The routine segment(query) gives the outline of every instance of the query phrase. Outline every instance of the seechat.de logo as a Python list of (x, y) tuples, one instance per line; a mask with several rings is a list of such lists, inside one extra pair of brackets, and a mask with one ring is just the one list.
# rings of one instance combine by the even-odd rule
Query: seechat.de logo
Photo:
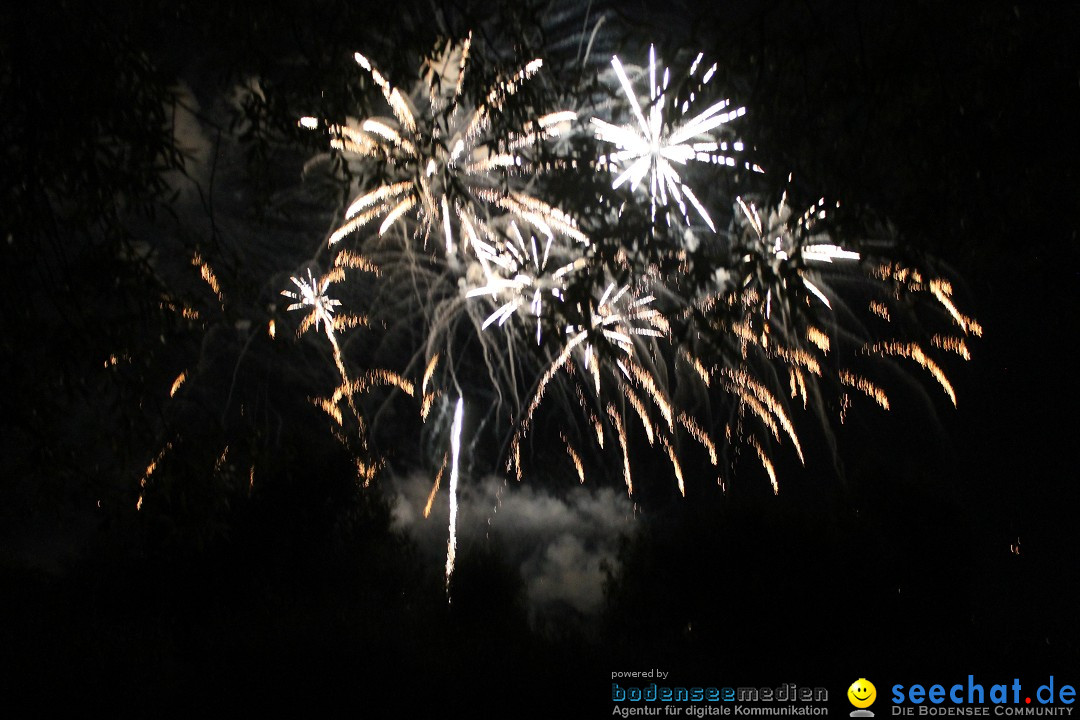
[(876, 688), (871, 682), (864, 678), (861, 678), (852, 683), (848, 689), (847, 694), (848, 699), (856, 709), (850, 713), (850, 717), (874, 717), (874, 713), (868, 709), (874, 702), (876, 698)]

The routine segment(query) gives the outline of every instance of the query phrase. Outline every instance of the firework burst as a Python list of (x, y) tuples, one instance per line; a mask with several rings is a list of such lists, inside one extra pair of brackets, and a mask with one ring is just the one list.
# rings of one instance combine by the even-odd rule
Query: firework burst
[[(534, 59), (477, 94), (466, 89), (472, 39), (446, 43), (421, 64), (417, 80), (408, 93), (393, 85), (364, 54), (354, 58), (379, 91), (390, 114), (330, 124), (307, 117), (300, 124), (328, 129), (331, 148), (341, 153), (360, 182), (327, 240), (334, 270), (324, 276), (293, 277), (289, 309), (306, 312), (298, 331), (320, 330), (330, 343), (342, 384), (321, 406), (342, 426), (344, 401), (365, 429), (353, 396), (374, 384), (392, 385), (418, 400), (420, 435), (431, 440), (431, 464), (438, 467), (427, 508), (447, 483), (451, 508), (445, 571), (448, 589), (456, 560), (456, 503), (462, 467), (479, 468), (468, 447), (487, 447), (484, 462), (520, 479), (552, 442), (565, 452), (579, 484), (594, 466), (617, 466), (629, 496), (636, 497), (635, 470), (646, 446), (669, 467), (673, 487), (688, 495), (688, 448), (725, 489), (729, 448), (747, 447), (777, 493), (782, 486), (774, 447), (785, 446), (804, 464), (809, 446), (800, 434), (805, 413), (814, 412), (830, 438), (837, 408), (842, 423), (857, 394), (888, 411), (888, 384), (872, 373), (876, 363), (915, 363), (929, 373), (955, 404), (955, 393), (936, 354), (969, 355), (966, 339), (982, 329), (958, 309), (951, 284), (889, 259), (893, 244), (838, 241), (828, 221), (837, 206), (821, 200), (799, 213), (785, 196), (775, 205), (750, 194), (723, 201), (732, 211), (728, 219), (709, 213), (718, 193), (701, 196), (691, 187), (691, 171), (761, 168), (738, 158), (744, 147), (728, 128), (747, 111), (727, 100), (705, 100), (717, 70), (695, 57), (684, 79), (675, 84), (650, 47), (648, 68), (628, 71), (617, 55), (610, 62), (629, 120), (591, 118), (592, 137), (549, 143), (572, 134), (578, 113), (546, 110), (563, 104), (522, 91), (544, 64)], [(651, 223), (630, 233), (604, 187), (577, 216), (542, 198), (537, 175), (554, 166), (599, 172), (589, 179), (611, 186), (647, 197)], [(362, 266), (380, 275), (367, 295), (374, 344), (367, 367), (391, 356), (397, 370), (348, 370), (337, 334), (366, 320), (345, 313), (330, 292), (348, 267)], [(929, 300), (951, 328), (922, 338), (910, 308)], [(707, 243), (652, 243), (666, 232), (692, 237), (702, 223), (710, 229)], [(344, 249), (346, 237), (363, 247), (363, 262)], [(593, 141), (603, 150), (585, 160), (578, 150)], [(466, 405), (471, 441), (461, 444)]]
[(698, 76), (703, 54), (698, 54), (689, 71), (687, 80), (698, 88), (681, 101), (670, 92), (670, 71), (664, 67), (659, 78), (654, 46), (650, 46), (648, 74), (648, 100), (644, 108), (619, 56), (612, 56), (611, 64), (632, 116), (632, 122), (617, 125), (598, 118), (591, 118), (592, 129), (601, 141), (615, 146), (615, 150), (600, 158), (601, 165), (608, 163), (617, 171), (612, 186), (616, 189), (627, 184), (635, 191), (648, 177), (647, 187), (652, 215), (656, 215), (656, 209), (674, 203), (685, 222), (689, 224), (690, 207), (712, 231), (716, 231), (715, 223), (703, 204), (679, 172), (691, 161), (734, 168), (736, 161), (731, 153), (743, 150), (743, 142), (720, 140), (712, 134), (746, 113), (745, 107), (733, 107), (727, 98), (714, 103), (699, 113), (690, 115), (690, 108), (700, 91), (711, 82), (716, 70), (715, 63)]
[(655, 305), (654, 295), (609, 281), (596, 296), (576, 306), (578, 322), (565, 326), (562, 348), (541, 376), (523, 415), (521, 425), (511, 444), (507, 468), (521, 478), (523, 467), (520, 448), (529, 434), (534, 418), (554, 386), (562, 397), (557, 406), (566, 407), (570, 397), (578, 410), (565, 416), (559, 436), (581, 482), (586, 479), (582, 454), (568, 436), (571, 417), (581, 417), (585, 427), (578, 435), (602, 452), (609, 446), (607, 440), (613, 437), (619, 453), (621, 472), (629, 496), (635, 495), (631, 451), (638, 437), (635, 427), (639, 427), (649, 447), (658, 447), (669, 461), (681, 495), (686, 493), (682, 467), (676, 450), (685, 436), (706, 448), (713, 466), (717, 464), (716, 447), (708, 432), (687, 412), (672, 400), (667, 362), (673, 348), (668, 341), (672, 329), (667, 318)]
[(486, 330), (493, 322), (501, 326), (514, 315), (523, 313), (535, 320), (536, 328), (535, 336), (537, 345), (541, 343), (545, 301), (562, 302), (571, 274), (581, 270), (588, 264), (588, 259), (581, 254), (580, 248), (558, 244), (555, 235), (548, 235), (539, 241), (532, 233), (527, 241), (515, 222), (511, 222), (506, 239), (497, 239), (492, 244), (476, 238), (473, 243), (477, 264), (483, 272), (483, 283), (467, 292), (467, 297), (486, 297), (496, 305), (496, 309), (484, 320), (481, 329)]
[[(929, 371), (955, 405), (955, 395), (943, 369), (917, 339), (878, 339), (883, 326), (889, 332), (918, 333), (922, 326), (910, 316), (910, 309), (928, 300), (942, 310), (958, 334), (936, 334), (933, 345), (966, 357), (964, 336), (982, 333), (978, 323), (958, 311), (951, 300), (952, 286), (942, 279), (926, 280), (920, 272), (882, 258), (895, 244), (864, 241), (855, 248), (834, 240), (826, 222), (834, 206), (821, 199), (798, 215), (784, 194), (779, 204), (763, 211), (750, 199), (736, 198), (734, 228), (728, 235), (728, 253), (713, 275), (714, 287), (694, 302), (691, 323), (712, 340), (707, 371), (735, 404), (724, 431), (728, 437), (742, 437), (759, 458), (775, 492), (779, 491), (777, 470), (768, 448), (783, 439), (790, 443), (801, 462), (806, 462), (797, 423), (800, 410), (814, 408), (827, 430), (825, 387), (834, 387), (840, 398), (839, 416), (842, 423), (852, 402), (847, 393), (855, 391), (886, 411), (892, 406), (884, 384), (869, 377), (873, 364), (894, 356), (911, 360)], [(754, 418), (761, 434), (747, 429), (746, 416)]]
[(282, 290), (280, 294), (295, 301), (286, 308), (287, 311), (302, 310), (310, 307), (309, 313), (302, 323), (298, 332), (302, 334), (306, 329), (313, 326), (318, 331), (321, 325), (325, 328), (328, 337), (332, 343), (336, 343), (333, 331), (334, 321), (333, 317), (334, 309), (341, 305), (341, 301), (329, 297), (326, 293), (332, 281), (331, 277), (323, 277), (319, 281), (315, 280), (309, 268), (306, 281), (293, 276), (290, 280), (298, 290)]
[[(361, 192), (345, 210), (344, 221), (329, 237), (330, 246), (381, 218), (378, 233), (384, 236), (398, 220), (411, 215), (418, 220), (418, 231), (426, 242), (434, 228), (441, 232), (446, 253), (452, 255), (473, 240), (489, 234), (487, 224), (492, 215), (510, 214), (550, 235), (556, 233), (587, 241), (570, 217), (520, 188), (525, 183), (512, 181), (538, 171), (527, 151), (536, 144), (567, 132), (577, 117), (573, 111), (558, 111), (541, 115), (515, 130), (506, 130), (499, 121), (506, 103), (542, 68), (542, 60), (536, 58), (514, 73), (497, 81), (478, 103), (470, 103), (462, 90), (471, 46), (471, 36), (457, 46), (448, 42), (442, 52), (424, 63), (425, 79), (408, 95), (395, 88), (365, 56), (356, 52), (355, 59), (380, 89), (393, 118), (373, 117), (329, 125), (330, 145), (352, 161), (374, 160), (386, 172), (388, 179), (375, 188)], [(300, 124), (317, 128), (318, 121), (305, 117)]]

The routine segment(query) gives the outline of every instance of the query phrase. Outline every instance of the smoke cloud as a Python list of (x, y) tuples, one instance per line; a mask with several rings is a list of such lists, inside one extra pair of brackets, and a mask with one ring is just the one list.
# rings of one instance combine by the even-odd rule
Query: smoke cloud
[[(527, 484), (510, 483), (502, 478), (489, 477), (476, 482), (464, 482), (459, 486), (458, 533), (459, 548), (483, 541), (494, 542), (501, 556), (519, 571), (525, 586), (530, 611), (535, 615), (568, 606), (584, 616), (598, 613), (603, 599), (604, 564), (614, 565), (620, 539), (634, 531), (633, 507), (626, 495), (609, 488), (581, 488), (564, 496)], [(395, 481), (393, 511), (395, 526), (409, 534), (435, 564), (446, 555), (448, 504), (446, 487), (440, 488), (428, 519), (422, 516), (433, 481), (429, 477), (415, 475)]]

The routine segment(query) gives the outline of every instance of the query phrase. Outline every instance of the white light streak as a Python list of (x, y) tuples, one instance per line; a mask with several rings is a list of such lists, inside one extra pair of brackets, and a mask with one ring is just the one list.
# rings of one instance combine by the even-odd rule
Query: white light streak
[(453, 573), (456, 558), (457, 536), (458, 487), (461, 441), (463, 418), (463, 397), (457, 400), (451, 431), (451, 468), (449, 486), (450, 505), (449, 516), (449, 537), (447, 546), (446, 579), (447, 591)]

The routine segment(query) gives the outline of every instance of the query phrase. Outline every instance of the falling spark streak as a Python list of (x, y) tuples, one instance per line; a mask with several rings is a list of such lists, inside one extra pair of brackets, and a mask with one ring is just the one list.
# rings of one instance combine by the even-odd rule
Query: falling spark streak
[(748, 441), (757, 452), (760, 461), (763, 467), (766, 471), (770, 479), (770, 483), (773, 490), (774, 494), (778, 494), (779, 490), (778, 481), (776, 474), (775, 468), (771, 460), (765, 452), (760, 443), (757, 439), (751, 436)]
[(356, 269), (371, 273), (377, 277), (379, 274), (379, 268), (363, 256), (345, 250), (338, 253), (334, 260), (334, 264), (335, 270), (344, 269)]
[(174, 381), (171, 387), (169, 394), (170, 397), (174, 397), (184, 383), (187, 377), (187, 372), (185, 371), (180, 373)]
[(366, 463), (359, 457), (355, 459), (357, 471), (357, 476), (361, 483), (362, 487), (368, 488), (371, 482), (384, 464), (380, 461), (373, 463)]
[(858, 376), (846, 370), (842, 370), (839, 374), (839, 379), (842, 384), (858, 389), (876, 402), (885, 410), (890, 410), (890, 405), (889, 401), (883, 390), (864, 377)]
[(903, 343), (894, 341), (874, 344), (869, 349), (875, 353), (904, 357), (912, 360), (927, 370), (939, 383), (955, 407), (957, 404), (955, 391), (941, 367), (925, 354), (921, 347), (916, 343)]
[(831, 341), (828, 335), (816, 327), (808, 326), (806, 332), (807, 340), (816, 346), (824, 353), (828, 353), (831, 346)]
[(463, 399), (459, 398), (456, 405), (451, 432), (451, 468), (449, 486), (450, 503), (449, 526), (449, 536), (447, 548), (446, 577), (446, 587), (449, 592), (449, 584), (453, 573), (456, 556), (457, 536), (457, 520), (458, 502), (457, 491), (459, 471), (460, 448), (463, 417)]
[(631, 359), (627, 358), (618, 362), (620, 369), (629, 374), (654, 402), (661, 413), (670, 431), (674, 428), (673, 409), (671, 405), (662, 394), (656, 384), (654, 377)]
[(949, 336), (935, 335), (931, 338), (931, 343), (935, 346), (958, 355), (965, 360), (970, 360), (971, 356), (965, 341), (961, 338)]
[(136, 505), (136, 510), (140, 512), (144, 504), (145, 490), (149, 481), (166, 455), (172, 448), (172, 441), (165, 444), (154, 459), (149, 463), (140, 479), (140, 491)]
[(179, 305), (171, 301), (164, 301), (158, 304), (161, 309), (170, 311), (176, 313), (186, 320), (197, 320), (201, 317), (197, 310), (183, 305)]
[(644, 429), (646, 433), (649, 445), (653, 445), (654, 441), (654, 430), (652, 424), (649, 420), (647, 414), (644, 404), (630, 388), (626, 387), (624, 390), (627, 399), (641, 420)]
[(539, 382), (533, 398), (524, 415), (523, 430), (527, 429), (532, 417), (543, 398), (548, 385), (555, 376), (569, 360), (574, 349), (586, 339), (587, 334), (582, 332), (571, 339), (563, 349), (559, 356), (551, 364)]
[(429, 360), (423, 374), (421, 388), (421, 394), (427, 394), (427, 387), (434, 373), (439, 360), (439, 353), (434, 353)]
[(343, 398), (363, 431), (365, 423), (353, 401), (354, 396), (374, 386), (385, 386), (396, 387), (410, 396), (414, 395), (415, 388), (411, 382), (394, 372), (383, 369), (370, 370), (356, 380), (348, 378), (335, 343), (335, 359), (342, 377), (342, 383), (334, 392), (330, 398), (316, 399), (311, 401), (334, 420), (339, 427), (344, 425), (344, 417), (339, 406)]
[(519, 440), (520, 436), (515, 436), (513, 445), (512, 454), (509, 463), (512, 463), (516, 470), (516, 478), (519, 483), (522, 479), (522, 470), (520, 452), (520, 444)]
[(710, 463), (714, 466), (718, 466), (718, 455), (716, 446), (710, 437), (693, 418), (683, 413), (679, 413), (679, 420), (690, 435), (700, 443), (707, 451), (709, 455)]
[(685, 485), (682, 469), (674, 449), (672, 445), (668, 442), (667, 438), (661, 438), (661, 443), (666, 451), (674, 470), (680, 493), (684, 498), (686, 494)]
[(381, 225), (378, 232), (380, 236), (384, 235), (397, 219), (416, 205), (416, 199), (411, 197), (402, 201), (389, 212)]
[(389, 185), (387, 185), (360, 197), (351, 204), (347, 209), (345, 213), (345, 219), (353, 219), (360, 211), (365, 210), (374, 205), (382, 203), (389, 199), (398, 197), (409, 192), (411, 186), (411, 182), (402, 182)]
[(201, 278), (205, 281), (214, 293), (218, 300), (220, 305), (224, 306), (224, 298), (217, 278), (212, 269), (203, 259), (198, 252), (192, 257), (192, 265), (199, 269)]
[(976, 320), (959, 312), (952, 299), (953, 288), (950, 282), (941, 278), (930, 279), (928, 283), (918, 270), (894, 263), (883, 263), (874, 269), (874, 275), (882, 280), (896, 282), (912, 293), (930, 292), (946, 310), (963, 332), (978, 337), (982, 336), (983, 328)]
[(798, 348), (792, 349), (776, 346), (772, 351), (773, 355), (783, 360), (793, 367), (802, 367), (815, 376), (820, 376), (822, 371), (818, 360), (812, 355), (806, 351)]
[(607, 410), (607, 414), (611, 419), (616, 431), (622, 453), (623, 461), (623, 471), (624, 481), (627, 488), (628, 496), (633, 497), (633, 485), (628, 450), (628, 444), (624, 427), (622, 423), (621, 416), (613, 405), (608, 405)]
[(444, 453), (443, 459), (437, 474), (423, 511), (423, 516), (425, 519), (429, 517), (435, 498), (440, 487), (442, 478), (448, 463), (449, 453)]
[[(730, 104), (730, 100), (722, 100), (681, 124), (676, 124), (664, 115), (667, 104), (668, 70), (663, 71), (663, 84), (656, 83), (657, 70), (654, 46), (650, 46), (649, 69), (649, 104), (647, 117), (621, 61), (616, 55), (612, 57), (611, 63), (635, 121), (619, 126), (594, 117), (590, 121), (596, 135), (601, 140), (618, 148), (600, 160), (609, 163), (619, 172), (611, 185), (615, 190), (627, 182), (634, 191), (649, 176), (648, 190), (653, 216), (657, 206), (667, 205), (669, 196), (675, 202), (684, 221), (690, 224), (685, 198), (712, 231), (716, 232), (715, 224), (706, 209), (675, 168), (691, 161), (734, 166), (734, 158), (717, 151), (727, 148), (727, 143), (720, 143), (709, 133), (746, 113), (744, 106), (722, 113)], [(712, 79), (715, 64), (700, 82), (704, 86)], [(680, 115), (685, 115), (689, 108), (689, 101), (683, 103)], [(693, 77), (699, 64), (696, 60), (688, 74)]]
[(732, 392), (736, 394), (745, 406), (749, 408), (752, 413), (763, 422), (774, 438), (779, 438), (779, 428), (775, 420), (762, 403), (750, 393), (744, 389), (736, 386), (732, 388)]
[(421, 412), (421, 419), (426, 421), (435, 400), (440, 396), (439, 393), (427, 393), (422, 397)]
[(680, 354), (683, 358), (694, 370), (702, 380), (706, 387), (710, 386), (711, 380), (711, 373), (705, 367), (700, 359), (689, 352), (684, 348), (680, 348)]
[[(783, 408), (772, 393), (763, 385), (754, 379), (744, 371), (728, 369), (723, 373), (737, 388), (749, 390), (752, 395), (776, 420), (793, 443), (801, 462), (806, 463), (801, 446), (792, 422)], [(739, 393), (746, 400), (746, 393)]]
[(228, 454), (230, 446), (226, 445), (223, 450), (223, 451), (216, 461), (213, 469), (214, 475), (220, 472), (226, 461)]
[(791, 396), (793, 399), (801, 397), (804, 409), (808, 406), (808, 396), (806, 382), (805, 378), (799, 368), (790, 368), (791, 384)]
[(891, 315), (887, 306), (883, 303), (871, 300), (869, 304), (870, 311), (879, 317), (887, 321), (891, 321)]
[(376, 385), (383, 386), (395, 387), (412, 397), (415, 392), (415, 386), (409, 380), (394, 372), (384, 369), (368, 370), (362, 377), (344, 383), (336, 389), (332, 397), (332, 402), (337, 403), (344, 397), (353, 395), (362, 392), (368, 388)]
[(579, 484), (583, 484), (585, 481), (585, 476), (583, 463), (579, 454), (578, 454), (564, 434), (560, 432), (560, 437), (563, 441), (566, 447), (567, 452), (573, 463), (579, 479)]
[(980, 337), (982, 333), (982, 327), (974, 320), (961, 314), (951, 300), (952, 288), (948, 282), (940, 279), (930, 280), (930, 291), (946, 309), (963, 331), (971, 333)]

